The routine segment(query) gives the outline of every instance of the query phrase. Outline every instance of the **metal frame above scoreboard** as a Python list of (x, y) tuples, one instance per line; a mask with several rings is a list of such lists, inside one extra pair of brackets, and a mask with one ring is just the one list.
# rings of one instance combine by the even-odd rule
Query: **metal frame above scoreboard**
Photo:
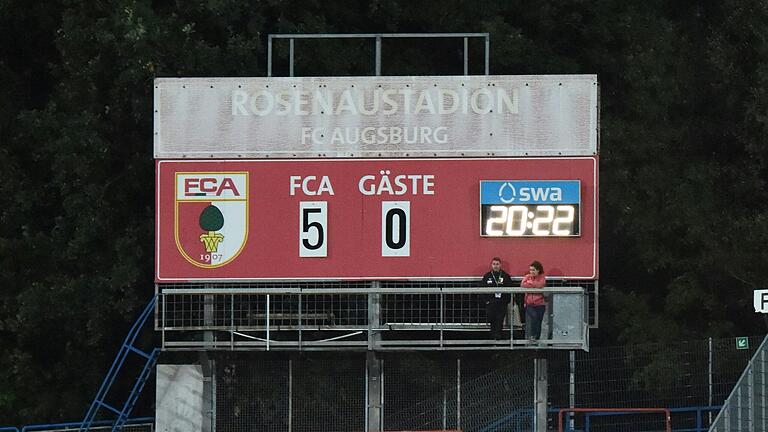
[[(490, 257), (501, 255), (508, 272), (523, 275), (532, 259), (544, 262), (549, 276), (573, 279), (598, 279), (598, 158), (592, 156), (536, 158), (324, 159), (157, 161), (156, 170), (157, 191), (156, 282), (204, 281), (449, 279), (470, 281), (486, 270)], [(482, 236), (483, 226), (491, 230)]]

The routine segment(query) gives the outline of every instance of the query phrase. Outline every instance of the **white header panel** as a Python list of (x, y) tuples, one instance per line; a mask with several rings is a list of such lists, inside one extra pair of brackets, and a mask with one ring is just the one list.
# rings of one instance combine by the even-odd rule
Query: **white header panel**
[(545, 75), (539, 76), (372, 77), (242, 78), (163, 78), (155, 80), (154, 154), (156, 158), (211, 158), (416, 157), (597, 155), (598, 95), (597, 75)]

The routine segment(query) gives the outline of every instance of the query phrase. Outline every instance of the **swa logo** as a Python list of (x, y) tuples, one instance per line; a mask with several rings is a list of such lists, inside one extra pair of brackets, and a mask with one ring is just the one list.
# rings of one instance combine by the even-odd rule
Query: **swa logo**
[(559, 187), (539, 187), (521, 186), (516, 188), (510, 183), (506, 181), (499, 189), (499, 200), (506, 204), (517, 202), (522, 203), (563, 202), (563, 189)]
[(491, 204), (514, 205), (543, 204), (560, 204), (569, 203), (578, 204), (580, 200), (580, 180), (513, 180), (485, 180), (480, 182), (480, 194), (481, 204), (486, 205)]
[(507, 204), (514, 202), (517, 196), (517, 190), (511, 183), (507, 182), (500, 187), (498, 192), (500, 201)]

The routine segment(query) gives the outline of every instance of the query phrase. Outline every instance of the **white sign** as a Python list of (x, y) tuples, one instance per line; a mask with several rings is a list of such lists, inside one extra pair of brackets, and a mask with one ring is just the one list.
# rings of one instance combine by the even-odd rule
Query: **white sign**
[(154, 149), (156, 158), (294, 158), (335, 157), (536, 156), (576, 156), (597, 154), (597, 75), (545, 75), (541, 76), (363, 77), (285, 78), (161, 78), (155, 80), (154, 101), (155, 106)]
[(754, 290), (754, 294), (753, 301), (755, 312), (762, 313), (768, 313), (768, 289), (761, 290)]

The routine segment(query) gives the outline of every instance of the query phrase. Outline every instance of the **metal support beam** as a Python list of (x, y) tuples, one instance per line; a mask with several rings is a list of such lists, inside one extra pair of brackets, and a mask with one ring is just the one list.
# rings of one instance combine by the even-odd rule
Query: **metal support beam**
[(273, 36), (269, 34), (268, 38), (267, 49), (267, 76), (270, 77), (272, 76), (272, 42)]
[(383, 361), (377, 355), (375, 351), (368, 351), (366, 358), (366, 388), (367, 392), (366, 397), (366, 431), (371, 432), (378, 432), (383, 430)]
[(461, 431), (461, 365), (460, 358), (457, 358), (457, 384), (456, 382), (457, 390), (457, 429)]
[[(713, 340), (710, 336), (708, 339), (708, 402), (709, 406), (713, 406)], [(708, 413), (709, 424), (712, 424), (712, 412), (711, 409)]]
[(485, 40), (485, 75), (488, 76), (489, 74), (489, 67), (490, 45), (490, 39), (488, 35), (486, 35)]
[(292, 402), (293, 400), (293, 364), (292, 359), (289, 359), (288, 366), (288, 432), (292, 432), (292, 428), (293, 406)]
[(547, 364), (546, 358), (535, 358), (534, 363), (534, 432), (547, 432), (547, 401), (548, 397), (547, 390), (548, 379)]
[(442, 413), (442, 429), (445, 430), (447, 429), (447, 391), (445, 388), (443, 391)]
[(161, 329), (161, 349), (165, 350), (166, 336), (165, 332), (167, 325), (165, 324), (167, 320), (167, 316), (166, 303), (165, 295), (157, 294), (162, 302), (162, 310)]
[(747, 417), (748, 430), (757, 430), (755, 427), (755, 401), (756, 397), (754, 376), (755, 374), (755, 365), (753, 360), (751, 360), (747, 368), (747, 378), (749, 393), (749, 397), (747, 406), (748, 408), (748, 419)]
[[(380, 304), (381, 294), (375, 293), (368, 293), (368, 350), (373, 350), (380, 346), (381, 337), (380, 326)], [(381, 289), (381, 281), (373, 281), (370, 288), (374, 291)]]
[[(203, 373), (203, 402), (204, 412), (202, 413), (203, 423), (202, 432), (215, 432), (214, 413), (215, 409), (214, 384), (214, 361), (209, 355), (209, 351), (202, 351), (199, 358)], [(214, 302), (215, 296), (211, 294), (204, 295), (203, 314), (204, 325), (213, 327), (215, 323)], [(214, 335), (212, 331), (205, 331), (202, 338), (207, 342), (214, 342)]]
[(289, 77), (293, 77), (294, 75), (294, 39), (292, 38), (290, 39), (289, 40)]
[(209, 351), (200, 351), (199, 358), (203, 375), (202, 413), (202, 427), (201, 432), (216, 432), (215, 421), (216, 416), (215, 395), (215, 360), (209, 355)]
[(268, 35), (267, 48), (267, 76), (271, 78), (272, 74), (273, 39), (289, 39), (289, 76), (294, 77), (294, 45), (295, 39), (375, 39), (375, 76), (381, 76), (381, 61), (382, 39), (391, 38), (462, 38), (464, 44), (463, 65), (464, 75), (469, 75), (468, 60), (468, 38), (483, 38), (485, 42), (485, 76), (489, 75), (490, 36), (489, 33), (361, 33), (339, 34), (274, 34)]
[(466, 77), (467, 76), (469, 75), (468, 70), (468, 39), (466, 36), (463, 40), (463, 73)]
[(766, 430), (766, 421), (768, 421), (768, 418), (766, 418), (766, 407), (767, 403), (766, 398), (766, 364), (765, 351), (761, 350), (760, 353), (760, 377), (761, 385), (758, 391), (761, 399), (760, 401), (761, 413), (760, 417), (762, 421), (761, 428), (762, 430)]
[[(214, 327), (214, 295), (210, 294), (206, 294), (204, 297), (203, 312), (203, 320), (206, 327)], [(203, 339), (207, 342), (211, 342), (214, 340), (213, 331), (205, 331)]]
[[(571, 409), (575, 408), (575, 378), (576, 370), (575, 351), (570, 351), (569, 354), (569, 406)], [(573, 412), (569, 412), (569, 426), (572, 431), (574, 428), (574, 417)]]

